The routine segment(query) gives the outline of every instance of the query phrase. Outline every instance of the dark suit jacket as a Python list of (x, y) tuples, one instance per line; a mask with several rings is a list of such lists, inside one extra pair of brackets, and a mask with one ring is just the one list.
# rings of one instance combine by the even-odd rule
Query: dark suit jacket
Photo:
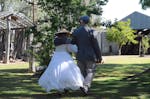
[(77, 60), (84, 61), (95, 61), (99, 60), (101, 61), (102, 59), (101, 52), (98, 44), (96, 39), (93, 37), (91, 37), (90, 32), (89, 34), (90, 28), (86, 26), (81, 26), (73, 32), (72, 37), (73, 37), (72, 39), (72, 43), (77, 45), (78, 49), (77, 56), (76, 55), (77, 59)]

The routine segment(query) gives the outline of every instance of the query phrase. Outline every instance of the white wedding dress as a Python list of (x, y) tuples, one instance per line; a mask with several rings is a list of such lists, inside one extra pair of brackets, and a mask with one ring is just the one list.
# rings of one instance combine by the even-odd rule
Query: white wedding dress
[(81, 73), (79, 68), (75, 63), (73, 59), (69, 53), (70, 52), (77, 52), (77, 47), (74, 45), (68, 44), (64, 44), (62, 45), (57, 46), (55, 51), (49, 64), (47, 68), (44, 72), (39, 79), (38, 84), (42, 87), (48, 92), (54, 89), (59, 91), (63, 91), (64, 89), (68, 89), (77, 90), (84, 85), (83, 84), (84, 79)]

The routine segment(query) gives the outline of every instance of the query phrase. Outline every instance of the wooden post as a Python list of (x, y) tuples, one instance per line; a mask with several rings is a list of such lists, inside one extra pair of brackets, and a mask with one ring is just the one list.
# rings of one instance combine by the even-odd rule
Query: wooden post
[(142, 39), (143, 39), (143, 35), (140, 35), (141, 38), (139, 44), (139, 55), (140, 57), (144, 57), (144, 51)]
[(34, 55), (33, 57), (34, 51), (34, 46), (30, 46), (30, 50), (31, 50), (29, 58), (29, 71), (32, 72), (36, 72), (34, 61)]
[[(34, 46), (33, 48), (32, 43), (34, 36), (34, 34), (32, 32), (29, 36), (29, 44), (30, 48), (29, 46), (31, 53), (29, 55), (29, 72), (36, 72), (35, 68), (34, 64), (35, 66), (34, 61), (34, 55), (33, 57), (34, 50)], [(33, 2), (29, 4), (32, 4), (32, 13), (33, 25), (34, 23), (34, 0), (33, 1)]]
[(7, 28), (6, 37), (5, 50), (6, 51), (4, 59), (4, 63), (9, 63), (9, 59), (10, 49), (10, 29), (11, 31), (10, 26), (10, 21), (8, 21), (12, 18), (9, 16), (7, 18)]

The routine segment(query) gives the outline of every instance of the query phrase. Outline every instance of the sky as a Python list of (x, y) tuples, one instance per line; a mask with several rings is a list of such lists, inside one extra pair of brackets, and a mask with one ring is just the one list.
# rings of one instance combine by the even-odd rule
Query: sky
[(108, 4), (102, 7), (103, 8), (103, 12), (102, 16), (104, 19), (114, 21), (116, 17), (117, 19), (118, 20), (119, 20), (125, 17), (135, 11), (138, 11), (139, 12), (147, 15), (150, 16), (150, 8), (149, 8), (145, 10), (142, 9), (140, 4), (139, 3), (140, 0), (109, 0), (109, 2), (107, 3)]

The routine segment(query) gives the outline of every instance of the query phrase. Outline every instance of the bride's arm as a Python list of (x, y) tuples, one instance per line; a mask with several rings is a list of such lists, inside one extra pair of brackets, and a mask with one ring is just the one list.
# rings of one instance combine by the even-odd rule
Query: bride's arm
[(76, 45), (74, 44), (67, 44), (67, 51), (70, 52), (77, 53), (78, 50)]

